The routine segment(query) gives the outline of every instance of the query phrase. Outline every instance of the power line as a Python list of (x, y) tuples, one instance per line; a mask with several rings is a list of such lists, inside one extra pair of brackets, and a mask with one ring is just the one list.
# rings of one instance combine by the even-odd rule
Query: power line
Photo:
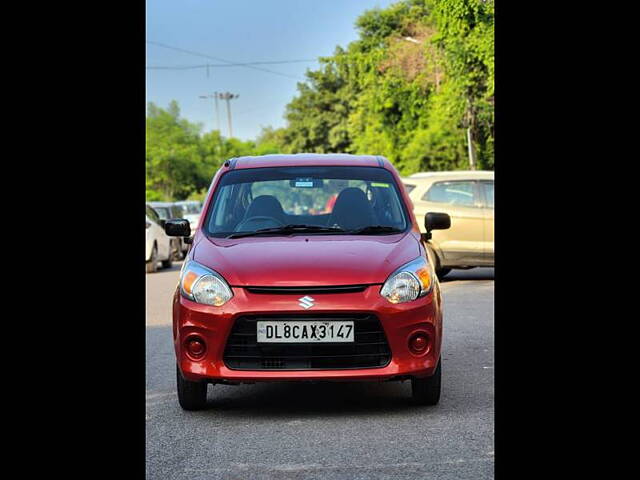
[[(147, 40), (146, 43), (158, 46), (164, 48), (173, 50), (188, 54), (210, 59), (211, 59), (232, 65), (236, 63), (222, 58), (209, 55), (185, 49), (164, 44), (159, 42), (151, 41)], [(256, 70), (261, 71), (299, 80), (301, 79), (298, 77), (279, 72), (264, 68), (258, 67), (254, 65), (241, 65), (246, 68), (250, 68)]]
[(266, 61), (251, 62), (239, 63), (217, 64), (186, 65), (180, 66), (146, 66), (146, 69), (151, 70), (182, 70), (206, 68), (213, 67), (213, 68), (226, 67), (231, 67), (274, 64), (282, 64), (303, 63), (316, 62), (318, 59), (301, 59), (299, 60)]

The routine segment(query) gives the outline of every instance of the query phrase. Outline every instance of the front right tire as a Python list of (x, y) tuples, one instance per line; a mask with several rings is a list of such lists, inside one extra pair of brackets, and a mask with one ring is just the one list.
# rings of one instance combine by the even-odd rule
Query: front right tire
[(207, 393), (207, 388), (208, 384), (204, 382), (193, 382), (185, 379), (182, 374), (178, 365), (176, 363), (178, 401), (182, 409), (191, 411), (203, 409), (206, 405)]

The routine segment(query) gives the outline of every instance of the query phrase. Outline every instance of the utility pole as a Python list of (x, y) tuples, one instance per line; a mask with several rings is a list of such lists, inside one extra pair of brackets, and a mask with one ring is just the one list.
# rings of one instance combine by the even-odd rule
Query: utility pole
[(218, 97), (218, 92), (214, 92), (215, 106), (216, 110), (217, 126), (218, 131), (220, 131), (220, 118), (219, 114)]
[(218, 97), (222, 100), (226, 100), (227, 106), (228, 122), (229, 134), (229, 138), (233, 138), (232, 127), (232, 121), (230, 105), (229, 101), (232, 99), (236, 99), (240, 96), (237, 94), (233, 94), (229, 92), (223, 93), (218, 93)]
[(220, 131), (220, 121), (218, 103), (218, 92), (214, 92), (213, 94), (205, 95), (200, 95), (199, 98), (205, 99), (214, 98), (215, 103), (216, 119), (216, 126), (218, 131)]

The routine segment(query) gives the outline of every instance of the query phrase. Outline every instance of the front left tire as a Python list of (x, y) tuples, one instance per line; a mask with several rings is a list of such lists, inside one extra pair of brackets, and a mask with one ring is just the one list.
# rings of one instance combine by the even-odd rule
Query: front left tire
[(178, 365), (176, 363), (177, 385), (178, 400), (182, 409), (191, 411), (203, 409), (206, 405), (207, 393), (207, 388), (208, 384), (204, 382), (193, 382), (185, 379), (182, 374)]
[(434, 373), (431, 377), (423, 378), (412, 378), (412, 396), (415, 403), (419, 405), (435, 405), (439, 402), (441, 391), (441, 357), (438, 362), (438, 365)]

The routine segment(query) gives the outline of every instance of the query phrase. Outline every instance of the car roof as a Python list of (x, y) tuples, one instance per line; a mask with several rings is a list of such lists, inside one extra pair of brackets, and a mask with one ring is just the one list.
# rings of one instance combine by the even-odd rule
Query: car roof
[(239, 169), (269, 167), (306, 166), (368, 166), (379, 167), (388, 162), (384, 157), (369, 155), (362, 155), (340, 154), (334, 153), (326, 154), (300, 153), (298, 154), (274, 154), (258, 156), (245, 156), (232, 159), (228, 162), (230, 169)]
[(165, 207), (169, 207), (174, 206), (174, 203), (172, 202), (163, 202), (154, 201), (150, 202), (147, 202), (147, 204), (153, 207), (161, 207), (159, 208)]
[(494, 179), (494, 171), (489, 171), (467, 170), (465, 171), (449, 171), (427, 172), (420, 172), (413, 174), (408, 177), (403, 177), (401, 181), (409, 183), (422, 180), (432, 180), (437, 179), (441, 180), (450, 179), (458, 179), (462, 178), (469, 179)]
[(173, 202), (178, 205), (189, 204), (200, 204), (200, 202), (196, 200), (182, 200), (184, 201), (179, 201)]

